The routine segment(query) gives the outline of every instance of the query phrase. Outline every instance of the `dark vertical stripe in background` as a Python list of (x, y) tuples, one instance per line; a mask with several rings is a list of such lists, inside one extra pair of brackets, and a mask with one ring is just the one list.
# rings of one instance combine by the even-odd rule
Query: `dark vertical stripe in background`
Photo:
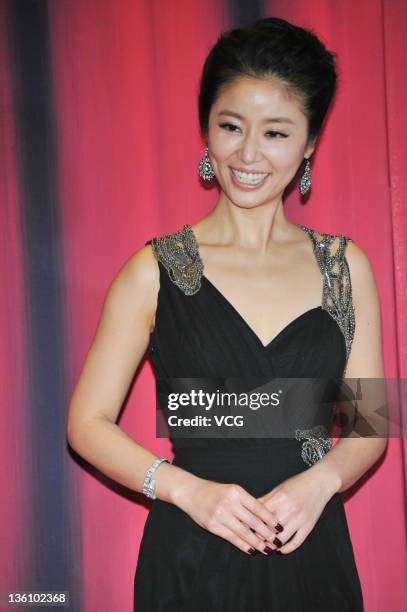
[(73, 584), (72, 569), (78, 567), (81, 557), (77, 552), (73, 560), (71, 552), (70, 521), (75, 514), (70, 514), (66, 464), (67, 460), (65, 424), (67, 391), (64, 367), (66, 360), (63, 307), (65, 303), (62, 265), (56, 165), (55, 122), (51, 74), (47, 6), (46, 0), (9, 0), (7, 13), (16, 129), (16, 159), (20, 197), (21, 234), (24, 284), (26, 295), (24, 319), (28, 378), (25, 411), (25, 430), (21, 432), (21, 444), (25, 450), (27, 468), (24, 515), (26, 531), (29, 536), (28, 582), (18, 586), (27, 590), (70, 590), (72, 610), (80, 611), (78, 584)]
[(230, 20), (230, 27), (242, 27), (249, 25), (257, 19), (264, 17), (264, 13), (263, 0), (228, 0)]

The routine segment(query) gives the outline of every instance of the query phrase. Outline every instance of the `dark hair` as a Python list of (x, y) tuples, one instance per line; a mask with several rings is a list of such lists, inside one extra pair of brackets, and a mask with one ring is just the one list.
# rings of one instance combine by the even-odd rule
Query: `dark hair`
[(337, 85), (337, 73), (335, 63), (335, 53), (328, 51), (312, 30), (300, 28), (283, 19), (271, 17), (257, 20), (249, 27), (233, 29), (222, 34), (212, 48), (205, 62), (200, 82), (199, 101), (199, 120), (201, 133), (206, 139), (210, 110), (223, 88), (239, 77), (246, 76), (260, 78), (277, 77), (281, 84), (298, 97), (303, 111), (308, 121), (308, 143), (312, 142), (319, 134)]

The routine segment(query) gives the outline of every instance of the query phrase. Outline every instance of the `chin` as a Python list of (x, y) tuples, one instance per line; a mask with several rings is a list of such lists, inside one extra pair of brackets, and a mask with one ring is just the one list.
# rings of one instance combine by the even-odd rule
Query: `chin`
[(236, 206), (240, 208), (249, 210), (263, 205), (271, 199), (266, 196), (256, 197), (253, 195), (247, 199), (247, 197), (237, 198), (233, 195), (225, 192), (225, 194), (230, 201)]

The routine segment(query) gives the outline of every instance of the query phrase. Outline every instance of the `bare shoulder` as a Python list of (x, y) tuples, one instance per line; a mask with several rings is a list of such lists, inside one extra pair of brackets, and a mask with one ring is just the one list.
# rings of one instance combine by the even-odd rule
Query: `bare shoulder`
[(382, 343), (382, 322), (380, 298), (372, 263), (367, 253), (353, 241), (349, 241), (347, 245), (346, 254), (350, 274), (352, 289), (352, 300), (354, 307), (356, 322), (356, 331), (348, 366), (348, 377), (382, 378), (384, 374)]
[(150, 286), (158, 288), (159, 280), (159, 271), (157, 263), (151, 244), (147, 244), (136, 251), (128, 257), (119, 270), (114, 280), (120, 279), (125, 283), (129, 283), (131, 287), (138, 286), (147, 290)]
[(372, 263), (370, 258), (364, 249), (363, 249), (351, 239), (347, 244), (345, 256), (348, 263), (352, 284), (354, 298), (357, 302), (361, 300), (377, 300), (377, 285)]
[(372, 263), (368, 254), (351, 239), (346, 246), (345, 256), (349, 269), (352, 291), (352, 301), (355, 313), (355, 334), (347, 368), (347, 378), (375, 378), (380, 379), (384, 377), (383, 349), (382, 344), (382, 322), (380, 298)]
[(159, 270), (157, 262), (150, 244), (147, 244), (136, 251), (123, 263), (112, 280), (104, 301), (119, 302), (123, 310), (131, 309), (138, 317), (142, 317), (150, 323), (154, 317), (157, 295), (159, 288)]

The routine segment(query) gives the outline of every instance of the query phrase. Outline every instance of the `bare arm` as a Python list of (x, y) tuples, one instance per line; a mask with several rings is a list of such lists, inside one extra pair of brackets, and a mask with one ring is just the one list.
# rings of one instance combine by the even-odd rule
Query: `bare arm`
[[(95, 335), (70, 400), (67, 424), (67, 437), (72, 448), (106, 475), (133, 490), (142, 491), (144, 477), (147, 470), (156, 459), (156, 455), (139, 445), (115, 423), (135, 372), (147, 348), (154, 315), (159, 284), (158, 268), (150, 246), (144, 246), (127, 260), (111, 283), (105, 298), (101, 315)], [(174, 503), (178, 487), (189, 486), (200, 479), (172, 464), (162, 463), (155, 473), (157, 498)]]
[[(70, 400), (67, 428), (67, 436), (70, 444), (80, 455), (106, 475), (129, 488), (142, 492), (145, 473), (157, 457), (126, 434), (116, 423), (119, 412), (135, 372), (147, 348), (155, 310), (159, 285), (159, 269), (150, 246), (145, 246), (133, 255), (120, 270), (109, 287), (96, 333)], [(237, 484), (218, 483), (200, 478), (185, 470), (170, 463), (161, 463), (154, 475), (156, 482), (155, 494), (157, 498), (174, 504), (184, 511), (201, 526), (224, 538), (245, 552), (256, 549), (264, 552), (265, 540), (275, 537), (275, 516), (254, 497)]]
[[(352, 282), (356, 324), (354, 338), (346, 372), (346, 379), (379, 379), (370, 383), (362, 380), (362, 394), (365, 387), (364, 400), (366, 413), (378, 406), (379, 397), (373, 395), (373, 390), (379, 390), (383, 387), (384, 371), (382, 353), (380, 303), (373, 271), (367, 255), (354, 242), (347, 245), (347, 256)], [(386, 437), (360, 437), (344, 437), (338, 440), (334, 447), (308, 470), (326, 479), (327, 484), (334, 482), (336, 491), (341, 493), (353, 484), (375, 463), (385, 450), (387, 443)], [(384, 426), (380, 425), (381, 432)]]

